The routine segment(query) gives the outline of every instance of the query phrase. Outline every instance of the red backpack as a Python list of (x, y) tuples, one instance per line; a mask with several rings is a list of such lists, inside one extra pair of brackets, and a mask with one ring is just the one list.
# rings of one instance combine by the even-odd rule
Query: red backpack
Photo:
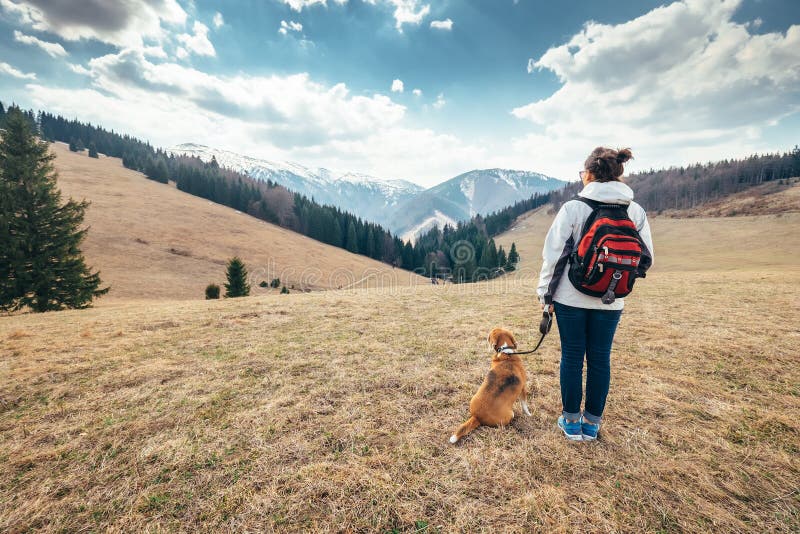
[(576, 200), (582, 201), (591, 207), (592, 211), (584, 225), (577, 248), (570, 256), (568, 276), (574, 287), (582, 293), (600, 298), (604, 304), (611, 304), (616, 299), (628, 295), (632, 290), (636, 278), (644, 278), (652, 262), (650, 252), (640, 236), (633, 221), (628, 217), (627, 205), (609, 204), (578, 196)]

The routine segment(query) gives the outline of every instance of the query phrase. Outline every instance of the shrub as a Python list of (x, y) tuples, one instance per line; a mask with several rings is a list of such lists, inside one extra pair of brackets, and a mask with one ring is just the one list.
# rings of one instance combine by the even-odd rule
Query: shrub
[(275, 288), (276, 288), (280, 287), (281, 283), (279, 278), (275, 278), (271, 280), (270, 287)]
[(206, 300), (215, 299), (220, 299), (220, 286), (212, 283), (207, 286), (205, 290), (205, 296)]
[(288, 290), (286, 286), (283, 286), (280, 293), (283, 294), (288, 294), (290, 293), (289, 288)]
[(268, 285), (266, 281), (261, 281), (259, 285), (259, 287), (264, 288), (268, 287)]

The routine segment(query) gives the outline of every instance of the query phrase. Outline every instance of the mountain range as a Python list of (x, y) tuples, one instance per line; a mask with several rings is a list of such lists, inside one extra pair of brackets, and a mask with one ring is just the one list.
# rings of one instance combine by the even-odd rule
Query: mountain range
[(322, 203), (334, 205), (368, 220), (378, 223), (404, 238), (410, 238), (436, 225), (453, 224), (479, 214), (487, 214), (537, 193), (542, 193), (562, 187), (566, 182), (535, 172), (499, 169), (474, 170), (457, 176), (428, 189), (406, 180), (387, 180), (360, 173), (336, 173), (328, 169), (309, 167), (294, 162), (278, 162), (247, 156), (194, 143), (185, 143), (169, 149), (171, 153), (197, 157), (206, 162), (215, 158), (219, 165), (248, 175), (255, 179), (270, 180)]

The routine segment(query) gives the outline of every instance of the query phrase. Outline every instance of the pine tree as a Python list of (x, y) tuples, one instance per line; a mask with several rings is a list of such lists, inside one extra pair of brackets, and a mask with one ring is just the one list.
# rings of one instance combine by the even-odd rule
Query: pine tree
[(240, 258), (234, 257), (229, 261), (227, 269), (227, 282), (225, 285), (226, 290), (225, 295), (226, 298), (232, 298), (248, 296), (250, 292), (250, 287), (247, 281), (247, 271), (245, 266)]
[(505, 251), (501, 245), (498, 251), (498, 259), (497, 263), (499, 267), (504, 268), (508, 262), (507, 256)]
[(280, 293), (283, 294), (289, 294), (290, 292), (288, 288), (284, 285), (281, 290)]
[(95, 143), (94, 142), (90, 142), (88, 150), (88, 156), (91, 158), (99, 158)]
[(506, 270), (511, 271), (515, 270), (516, 266), (520, 260), (519, 254), (518, 254), (516, 249), (515, 242), (512, 242), (512, 245), (508, 255), (508, 260), (506, 266)]
[(351, 220), (348, 226), (347, 234), (346, 239), (346, 250), (358, 254), (357, 236), (355, 226), (352, 220)]
[(497, 260), (498, 254), (494, 240), (492, 239), (482, 248), (481, 257), (480, 256), (479, 267), (480, 267), (488, 272), (490, 272), (497, 267)]
[(6, 128), (0, 143), (0, 265), (0, 309), (13, 311), (28, 307), (37, 312), (63, 309), (88, 307), (93, 299), (107, 293), (109, 288), (100, 289), (101, 281), (98, 272), (92, 273), (85, 263), (79, 247), (88, 230), (81, 228), (88, 203), (70, 200), (62, 204), (60, 191), (56, 188), (56, 175), (51, 162), (54, 158), (45, 142), (37, 140), (27, 117), (17, 109), (10, 109), (7, 115)]
[(81, 152), (85, 150), (85, 146), (82, 140), (83, 139), (78, 138), (75, 144), (75, 151), (77, 152)]
[(334, 217), (332, 225), (332, 234), (331, 245), (342, 248), (342, 232), (340, 224), (338, 220)]
[(367, 233), (366, 243), (366, 247), (365, 252), (368, 257), (373, 258), (375, 257), (375, 253), (374, 234), (372, 228), (370, 227)]

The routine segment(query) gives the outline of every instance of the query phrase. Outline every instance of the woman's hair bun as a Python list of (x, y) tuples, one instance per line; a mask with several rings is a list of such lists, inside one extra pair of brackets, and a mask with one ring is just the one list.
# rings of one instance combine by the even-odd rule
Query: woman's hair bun
[(632, 152), (631, 152), (630, 148), (625, 148), (618, 151), (616, 158), (617, 162), (621, 164), (624, 163), (633, 158)]

